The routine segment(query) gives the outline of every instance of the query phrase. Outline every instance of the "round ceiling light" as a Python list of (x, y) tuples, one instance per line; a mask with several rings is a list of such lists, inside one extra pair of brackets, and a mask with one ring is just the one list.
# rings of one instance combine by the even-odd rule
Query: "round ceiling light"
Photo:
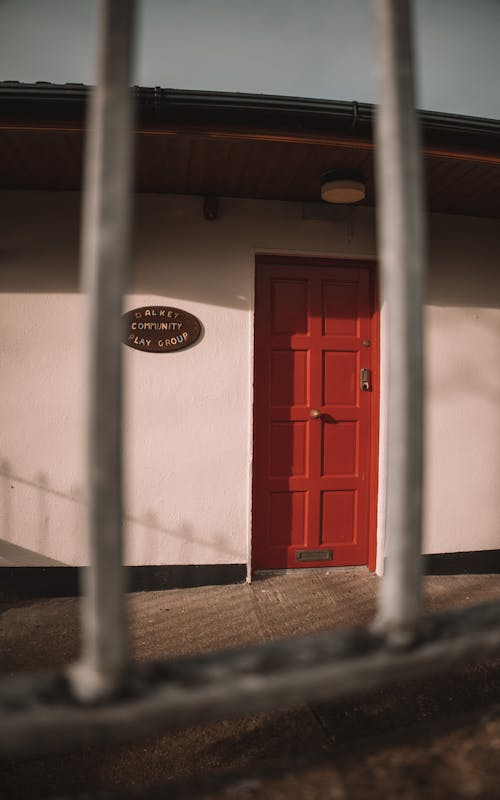
[(336, 170), (325, 173), (321, 178), (321, 194), (322, 200), (328, 203), (345, 204), (351, 204), (359, 202), (365, 198), (366, 194), (366, 186), (363, 176), (356, 173), (341, 172)]

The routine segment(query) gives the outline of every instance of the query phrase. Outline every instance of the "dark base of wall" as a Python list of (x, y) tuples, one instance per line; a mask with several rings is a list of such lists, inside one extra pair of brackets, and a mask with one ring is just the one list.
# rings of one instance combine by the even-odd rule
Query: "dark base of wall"
[[(127, 592), (150, 591), (211, 585), (225, 585), (243, 582), (246, 578), (247, 568), (245, 564), (224, 564), (214, 565), (131, 566), (126, 568)], [(79, 569), (75, 567), (20, 567), (0, 567), (0, 601), (11, 601), (44, 598), (79, 596), (80, 592), (79, 583)], [(422, 560), (422, 570), (424, 575), (485, 574), (500, 573), (500, 550), (478, 551), (423, 555)]]
[(472, 574), (491, 574), (500, 572), (500, 550), (487, 550), (485, 551), (478, 551), (435, 554), (429, 554), (422, 557), (423, 563), (422, 567), (424, 575), (437, 575)]
[[(225, 564), (215, 565), (130, 566), (126, 568), (127, 592), (150, 591), (211, 585), (222, 585), (243, 582), (246, 578), (247, 568), (245, 564)], [(11, 601), (41, 598), (68, 597), (80, 595), (79, 578), (79, 569), (75, 567), (20, 567), (0, 567), (0, 601)]]

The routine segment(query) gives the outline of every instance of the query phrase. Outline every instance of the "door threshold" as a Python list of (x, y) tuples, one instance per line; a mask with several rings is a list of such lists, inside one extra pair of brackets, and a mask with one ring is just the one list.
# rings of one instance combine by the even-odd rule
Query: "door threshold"
[(320, 574), (326, 575), (330, 573), (346, 572), (356, 572), (365, 573), (370, 571), (367, 565), (359, 566), (339, 566), (294, 568), (272, 569), (259, 569), (254, 571), (251, 576), (251, 580), (261, 580), (276, 576), (291, 575)]

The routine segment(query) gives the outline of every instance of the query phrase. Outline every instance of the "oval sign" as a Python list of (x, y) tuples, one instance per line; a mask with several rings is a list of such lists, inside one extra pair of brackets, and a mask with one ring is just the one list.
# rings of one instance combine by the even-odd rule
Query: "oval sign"
[(164, 353), (182, 349), (196, 342), (201, 333), (201, 323), (194, 315), (177, 308), (156, 305), (132, 309), (123, 315), (125, 326), (123, 343), (135, 349), (145, 352)]

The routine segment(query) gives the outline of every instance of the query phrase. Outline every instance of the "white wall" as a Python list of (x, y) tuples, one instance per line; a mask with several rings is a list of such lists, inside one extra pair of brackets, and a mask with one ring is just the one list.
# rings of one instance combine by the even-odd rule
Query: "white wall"
[(424, 543), (426, 552), (496, 549), (500, 547), (500, 222), (492, 220), (470, 220), (442, 216), (431, 226), (431, 272), (427, 316), (427, 457), (425, 531)]
[[(204, 327), (204, 339), (192, 349), (158, 356), (125, 348), (127, 423), (127, 562), (132, 564), (239, 563), (247, 561), (250, 503), (252, 387), (252, 338), (254, 254), (265, 251), (370, 255), (374, 250), (370, 212), (357, 210), (348, 224), (303, 221), (299, 204), (222, 200), (220, 218), (211, 224), (203, 219), (201, 198), (146, 196), (138, 198), (134, 292), (127, 298), (126, 309), (151, 303), (175, 305), (197, 315)], [(84, 383), (82, 364), (87, 336), (83, 297), (78, 292), (77, 265), (78, 198), (74, 195), (23, 193), (4, 193), (1, 218), (5, 230), (4, 277), (0, 321), (3, 341), (1, 411), (2, 486), (9, 499), (5, 508), (2, 537), (15, 545), (67, 564), (85, 563), (83, 507)], [(17, 551), (20, 559), (34, 563), (35, 556)]]
[[(155, 303), (175, 305), (195, 314), (205, 326), (203, 340), (191, 349), (165, 355), (146, 354), (125, 347), (127, 422), (127, 473), (126, 478), (127, 564), (244, 563), (247, 559), (250, 523), (253, 281), (255, 252), (269, 252), (370, 257), (375, 251), (372, 212), (358, 208), (344, 222), (304, 221), (299, 204), (222, 199), (217, 222), (203, 221), (200, 198), (149, 195), (138, 197), (133, 292), (127, 299), (126, 308)], [(85, 563), (84, 508), (84, 426), (85, 378), (82, 368), (88, 334), (83, 296), (79, 293), (77, 272), (78, 198), (75, 194), (7, 192), (0, 195), (1, 254), (0, 331), (1, 342), (0, 443), (2, 508), (0, 564)], [(500, 516), (500, 377), (496, 366), (500, 361), (500, 274), (498, 270), (499, 222), (440, 216), (431, 219), (431, 274), (428, 311), (428, 374), (426, 518), (425, 545), (426, 552), (498, 548), (498, 520)]]

